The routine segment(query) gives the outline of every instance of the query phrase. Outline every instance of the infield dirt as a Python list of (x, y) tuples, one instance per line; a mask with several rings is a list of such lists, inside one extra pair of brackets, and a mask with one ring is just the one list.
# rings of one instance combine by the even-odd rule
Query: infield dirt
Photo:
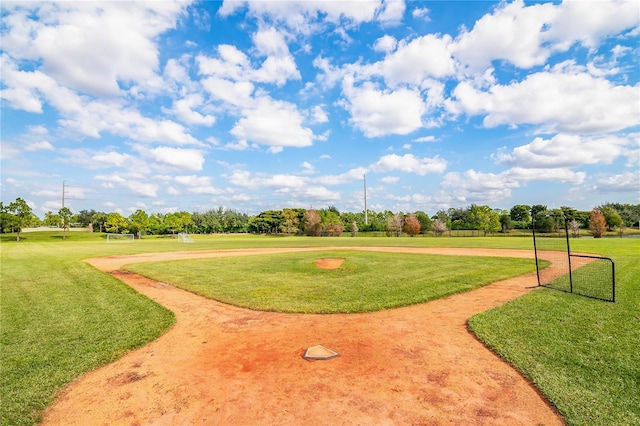
[[(160, 338), (110, 364), (84, 375), (71, 384), (45, 413), (43, 425), (297, 425), (301, 424), (376, 425), (554, 425), (563, 424), (563, 420), (531, 384), (509, 365), (485, 347), (467, 329), (467, 320), (473, 315), (502, 304), (531, 290), (537, 283), (535, 273), (494, 283), (479, 289), (423, 304), (366, 314), (307, 315), (252, 311), (219, 303), (121, 269), (124, 264), (152, 261), (338, 249), (329, 247), (302, 249), (255, 249), (148, 254), (91, 259), (86, 261), (100, 270), (111, 274), (176, 313), (177, 323)], [(448, 255), (463, 256), (491, 256), (532, 258), (532, 251), (488, 249), (455, 249), (367, 247), (347, 249)], [(320, 344), (341, 354), (328, 361), (303, 360), (305, 349)], [(562, 273), (552, 265), (543, 272), (552, 276)], [(553, 262), (558, 254), (543, 252), (542, 257)]]

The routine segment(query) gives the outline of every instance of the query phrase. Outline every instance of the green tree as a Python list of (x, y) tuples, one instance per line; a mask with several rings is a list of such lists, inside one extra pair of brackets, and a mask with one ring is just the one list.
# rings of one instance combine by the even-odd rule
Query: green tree
[(510, 217), (512, 221), (521, 222), (529, 222), (531, 219), (530, 213), (532, 210), (531, 206), (527, 205), (514, 205), (510, 211)]
[(617, 227), (623, 226), (623, 221), (621, 217), (617, 211), (613, 208), (609, 206), (605, 206), (600, 208), (600, 210), (605, 219), (606, 225), (609, 231), (613, 230)]
[(93, 221), (93, 216), (98, 213), (93, 209), (89, 210), (83, 209), (78, 213), (77, 218), (77, 223), (78, 223), (83, 227), (88, 227)]
[(128, 223), (127, 219), (117, 212), (113, 212), (108, 214), (105, 223), (105, 228), (106, 232), (115, 234), (120, 233), (124, 234), (128, 232)]
[(510, 213), (506, 211), (505, 211), (501, 213), (499, 219), (503, 233), (507, 233), (509, 230), (513, 229), (513, 224), (511, 218)]
[(180, 212), (176, 212), (165, 215), (164, 222), (166, 227), (171, 231), (172, 235), (175, 235), (175, 232), (184, 232), (191, 223), (191, 214), (187, 212), (181, 211)]
[(280, 228), (282, 233), (289, 234), (294, 234), (298, 232), (299, 226), (299, 221), (298, 212), (292, 209), (284, 208), (282, 212), (283, 219)]
[(531, 208), (531, 215), (532, 217), (537, 215), (538, 214), (544, 213), (548, 212), (548, 209), (546, 205), (536, 204), (538, 205), (533, 205)]
[(7, 218), (10, 219), (13, 227), (15, 227), (17, 232), (16, 241), (20, 241), (20, 234), (23, 228), (29, 226), (29, 224), (32, 220), (32, 210), (30, 206), (21, 198), (17, 198), (16, 200), (10, 203), (7, 209), (7, 212), (12, 215), (12, 218)]
[(321, 224), (322, 232), (327, 235), (332, 236), (340, 236), (344, 230), (344, 227), (340, 218), (339, 211), (334, 207), (332, 206), (327, 209), (323, 209), (318, 212), (320, 216), (321, 220)]
[(425, 212), (421, 211), (416, 211), (415, 213), (415, 217), (416, 217), (420, 224), (420, 233), (425, 233), (430, 230), (433, 224), (433, 222), (431, 219)]
[(144, 210), (138, 209), (128, 217), (129, 225), (129, 230), (133, 233), (138, 235), (138, 238), (142, 238), (140, 237), (147, 232), (149, 224), (149, 216)]
[(52, 227), (60, 227), (61, 225), (61, 219), (59, 215), (54, 213), (50, 211), (49, 211), (45, 213), (44, 221), (43, 222), (45, 226)]
[(483, 231), (483, 235), (486, 236), (488, 232), (493, 232), (501, 230), (500, 217), (501, 216), (487, 205), (479, 206), (473, 204), (469, 210), (469, 219), (474, 228)]
[(98, 229), (102, 234), (106, 228), (106, 223), (108, 218), (108, 214), (104, 212), (96, 212), (98, 213), (94, 213), (91, 217), (91, 222), (93, 229)]
[(72, 211), (67, 207), (62, 207), (58, 212), (58, 216), (60, 217), (63, 229), (63, 240), (66, 239), (66, 233), (70, 226), (71, 219), (73, 215)]

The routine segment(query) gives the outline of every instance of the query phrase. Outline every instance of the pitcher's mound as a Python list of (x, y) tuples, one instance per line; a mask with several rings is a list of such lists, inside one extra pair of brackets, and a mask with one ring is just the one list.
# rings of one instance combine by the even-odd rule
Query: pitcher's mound
[(318, 268), (327, 269), (331, 270), (339, 268), (343, 263), (346, 260), (343, 258), (324, 258), (322, 259), (317, 259), (316, 258), (315, 263)]

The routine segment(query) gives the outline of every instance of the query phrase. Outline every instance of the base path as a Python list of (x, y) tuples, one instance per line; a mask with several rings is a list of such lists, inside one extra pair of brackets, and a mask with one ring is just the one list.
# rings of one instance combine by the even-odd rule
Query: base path
[[(365, 314), (308, 315), (253, 311), (230, 306), (121, 270), (122, 265), (150, 261), (341, 249), (456, 255), (464, 266), (464, 256), (491, 256), (533, 258), (532, 251), (379, 247), (371, 248), (336, 247), (330, 248), (228, 250), (147, 254), (86, 260), (98, 269), (116, 276), (136, 290), (175, 312), (177, 323), (160, 338), (112, 363), (84, 375), (71, 384), (45, 413), (43, 425), (397, 425), (563, 425), (563, 420), (528, 381), (476, 339), (467, 329), (466, 322), (472, 315), (502, 304), (531, 290), (537, 283), (535, 273), (498, 282), (479, 289), (423, 304)], [(305, 349), (319, 344), (340, 354), (332, 360), (303, 360)], [(552, 266), (543, 272), (551, 276), (560, 273)], [(552, 261), (557, 254), (543, 253), (542, 257)]]

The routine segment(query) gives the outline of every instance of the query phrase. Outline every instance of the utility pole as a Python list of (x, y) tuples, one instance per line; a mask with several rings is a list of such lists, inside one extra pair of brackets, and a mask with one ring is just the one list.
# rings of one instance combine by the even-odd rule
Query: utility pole
[(65, 184), (66, 180), (63, 180), (62, 189), (62, 208), (66, 207), (65, 206)]
[(368, 219), (367, 200), (366, 180), (366, 175), (367, 174), (363, 175), (364, 179), (364, 200), (365, 220), (365, 225), (368, 225)]

